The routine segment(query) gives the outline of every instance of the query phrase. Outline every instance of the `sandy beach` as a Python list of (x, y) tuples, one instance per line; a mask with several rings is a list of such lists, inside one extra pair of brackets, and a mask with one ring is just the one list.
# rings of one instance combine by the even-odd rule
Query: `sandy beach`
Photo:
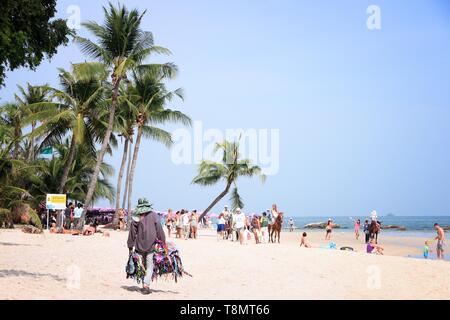
[(180, 249), (185, 268), (194, 277), (184, 277), (178, 282), (160, 280), (152, 283), (152, 293), (147, 296), (142, 295), (136, 282), (126, 278), (124, 270), (128, 252), (126, 244), (127, 231), (110, 231), (110, 237), (103, 237), (100, 233), (93, 236), (76, 236), (45, 233), (41, 235), (26, 234), (17, 230), (0, 230), (0, 299), (450, 299), (450, 262), (442, 261), (407, 258), (408, 255), (420, 255), (423, 238), (381, 236), (380, 244), (385, 247), (385, 256), (367, 255), (362, 240), (356, 241), (353, 234), (336, 231), (332, 238), (339, 246), (352, 246), (358, 252), (349, 252), (319, 248), (325, 244), (321, 231), (308, 232), (310, 240), (317, 248), (299, 248), (299, 233), (282, 232), (281, 244), (256, 244), (252, 242), (243, 246), (231, 241), (217, 241), (214, 230), (199, 230), (199, 238), (195, 240), (183, 240), (170, 238)]

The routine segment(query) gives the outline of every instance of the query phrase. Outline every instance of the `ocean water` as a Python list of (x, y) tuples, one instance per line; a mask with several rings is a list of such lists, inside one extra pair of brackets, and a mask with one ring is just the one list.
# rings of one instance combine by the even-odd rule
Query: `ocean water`
[[(431, 234), (435, 234), (434, 223), (437, 223), (443, 227), (450, 226), (450, 216), (379, 216), (378, 219), (383, 225), (394, 225), (406, 227), (406, 231), (402, 231), (395, 229), (383, 229), (382, 233), (393, 233), (396, 235), (402, 235), (409, 236), (411, 235), (427, 237)], [(292, 217), (295, 225), (299, 229), (304, 229), (305, 224), (320, 222), (326, 222), (330, 217), (335, 224), (339, 224), (341, 228), (335, 230), (340, 230), (343, 232), (353, 232), (354, 228), (354, 220), (359, 219), (360, 218), (362, 225), (367, 218), (370, 221), (369, 217), (359, 216), (348, 217), (344, 216), (334, 217), (332, 216), (328, 217)], [(285, 216), (283, 228), (289, 228), (288, 224), (289, 216)]]

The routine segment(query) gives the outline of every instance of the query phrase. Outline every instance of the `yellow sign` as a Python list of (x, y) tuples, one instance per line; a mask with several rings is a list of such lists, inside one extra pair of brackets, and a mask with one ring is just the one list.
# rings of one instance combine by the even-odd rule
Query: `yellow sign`
[(47, 194), (46, 201), (46, 209), (51, 210), (61, 210), (66, 209), (67, 194)]

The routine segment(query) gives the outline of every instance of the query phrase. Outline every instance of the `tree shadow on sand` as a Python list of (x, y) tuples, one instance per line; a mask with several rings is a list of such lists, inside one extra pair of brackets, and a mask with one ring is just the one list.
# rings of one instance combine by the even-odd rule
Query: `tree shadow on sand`
[[(131, 292), (141, 292), (142, 288), (138, 286), (122, 286), (121, 288)], [(179, 292), (177, 292), (169, 290), (162, 290), (150, 289), (151, 293), (166, 293), (179, 294)]]
[(0, 270), (0, 278), (13, 277), (27, 277), (36, 278), (49, 277), (57, 281), (66, 281), (66, 279), (53, 274), (47, 273), (40, 273), (36, 272), (36, 273), (29, 272), (22, 270)]

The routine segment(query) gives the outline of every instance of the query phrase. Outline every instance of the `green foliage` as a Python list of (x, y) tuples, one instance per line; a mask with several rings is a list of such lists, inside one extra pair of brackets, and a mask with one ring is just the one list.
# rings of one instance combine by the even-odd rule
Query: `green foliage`
[(73, 33), (67, 26), (66, 21), (61, 19), (51, 19), (55, 16), (56, 10), (56, 0), (2, 0), (0, 14), (0, 86), (4, 85), (5, 70), (13, 70), (20, 67), (26, 67), (33, 70), (40, 64), (44, 57), (44, 55), (50, 58), (57, 52), (57, 47), (68, 43), (68, 36)]
[(0, 228), (5, 227), (3, 228), (7, 228), (11, 226), (12, 224), (12, 215), (10, 210), (6, 209), (0, 208)]
[(30, 224), (35, 226), (37, 228), (42, 230), (42, 224), (40, 219), (36, 211), (35, 210), (30, 208), (29, 213), (28, 211), (30, 218)]

